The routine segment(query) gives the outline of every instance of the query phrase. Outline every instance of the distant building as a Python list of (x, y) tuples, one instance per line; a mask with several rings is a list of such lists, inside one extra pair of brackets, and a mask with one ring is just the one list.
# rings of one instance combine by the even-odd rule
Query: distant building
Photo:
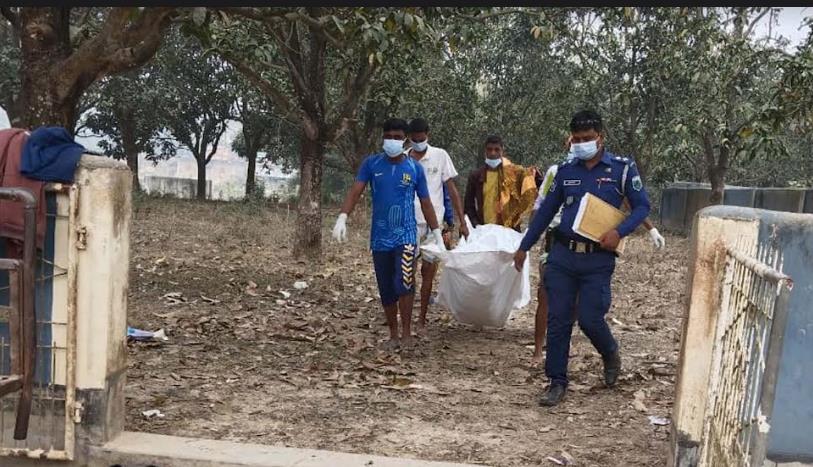
[[(175, 157), (155, 164), (141, 155), (139, 162), (139, 181), (148, 193), (153, 191), (185, 198), (196, 191), (187, 187), (190, 183), (194, 185), (197, 177), (197, 169), (196, 160), (189, 154), (180, 154)], [(207, 189), (209, 199), (230, 200), (242, 199), (245, 195), (245, 187), (248, 164), (245, 160), (230, 154), (216, 154), (206, 167)], [(263, 186), (265, 197), (275, 196), (285, 198), (296, 194), (296, 173), (287, 174), (277, 167), (267, 171), (258, 165), (256, 179), (259, 186)], [(180, 179), (184, 182), (171, 183), (163, 179)], [(165, 190), (173, 191), (173, 187), (178, 187), (177, 193), (169, 193)]]

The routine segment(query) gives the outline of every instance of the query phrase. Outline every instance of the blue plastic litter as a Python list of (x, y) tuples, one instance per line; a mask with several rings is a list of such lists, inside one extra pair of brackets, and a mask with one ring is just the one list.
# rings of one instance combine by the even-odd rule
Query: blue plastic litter
[(139, 329), (127, 326), (127, 338), (138, 341), (148, 341), (159, 340), (164, 341), (168, 340), (163, 329), (153, 332)]

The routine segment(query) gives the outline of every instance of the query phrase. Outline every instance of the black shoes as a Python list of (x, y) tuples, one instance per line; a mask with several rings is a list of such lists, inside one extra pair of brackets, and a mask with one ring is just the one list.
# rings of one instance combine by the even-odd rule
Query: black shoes
[(549, 407), (554, 406), (560, 403), (564, 397), (566, 392), (566, 386), (562, 384), (552, 383), (549, 387), (547, 391), (539, 401), (539, 405)]
[(604, 364), (604, 374), (605, 384), (609, 387), (613, 387), (616, 385), (621, 369), (621, 361), (619, 352), (617, 351), (609, 357), (603, 358)]
[[(614, 387), (617, 383), (621, 368), (621, 361), (620, 354), (617, 350), (615, 353), (603, 359), (604, 365), (604, 374), (605, 384), (609, 387)], [(564, 399), (566, 392), (566, 384), (553, 382), (548, 388), (546, 392), (539, 401), (540, 406), (550, 407), (558, 405)]]

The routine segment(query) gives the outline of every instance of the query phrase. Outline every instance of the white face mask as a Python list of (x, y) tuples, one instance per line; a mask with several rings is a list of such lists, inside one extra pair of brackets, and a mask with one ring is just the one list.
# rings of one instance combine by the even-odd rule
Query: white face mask
[(571, 143), (571, 153), (577, 158), (581, 160), (589, 160), (593, 158), (596, 154), (598, 150), (597, 140), (593, 140), (588, 142), (580, 143)]
[(389, 157), (393, 158), (397, 157), (404, 152), (403, 147), (404, 140), (390, 139), (385, 139), (383, 143), (383, 149)]
[(412, 148), (413, 149), (417, 152), (421, 153), (425, 152), (428, 146), (428, 141), (426, 140), (419, 142), (417, 142), (410, 140)]
[(499, 159), (492, 159), (486, 158), (485, 161), (486, 164), (493, 169), (495, 169), (502, 163), (501, 158)]

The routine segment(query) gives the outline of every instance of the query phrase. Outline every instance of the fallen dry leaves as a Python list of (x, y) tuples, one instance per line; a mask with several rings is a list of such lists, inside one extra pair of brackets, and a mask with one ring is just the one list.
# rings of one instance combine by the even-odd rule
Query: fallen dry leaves
[[(608, 391), (601, 382), (601, 360), (577, 328), (574, 332), (569, 371), (571, 383), (565, 403), (550, 410), (536, 406), (546, 382), (542, 368), (530, 368), (533, 308), (515, 311), (505, 329), (476, 331), (458, 323), (436, 305), (431, 308), (429, 335), (412, 351), (385, 354), (376, 347), (387, 335), (366, 243), (368, 228), (352, 222), (349, 244), (338, 246), (325, 241), (324, 258), (316, 264), (291, 259), (289, 241), (294, 214), (270, 209), (253, 212), (239, 205), (168, 200), (147, 200), (136, 206), (131, 241), (131, 278), (128, 325), (143, 329), (166, 329), (169, 343), (130, 343), (127, 383), (127, 428), (169, 434), (506, 466), (530, 465), (627, 466), (665, 463), (667, 430), (661, 428), (671, 411), (685, 282), (687, 240), (669, 235), (666, 252), (654, 254), (647, 237), (632, 237), (628, 253), (617, 267), (613, 285), (613, 306), (608, 320), (622, 348), (623, 368), (619, 387)], [(145, 418), (143, 411), (158, 410), (166, 416)]]

